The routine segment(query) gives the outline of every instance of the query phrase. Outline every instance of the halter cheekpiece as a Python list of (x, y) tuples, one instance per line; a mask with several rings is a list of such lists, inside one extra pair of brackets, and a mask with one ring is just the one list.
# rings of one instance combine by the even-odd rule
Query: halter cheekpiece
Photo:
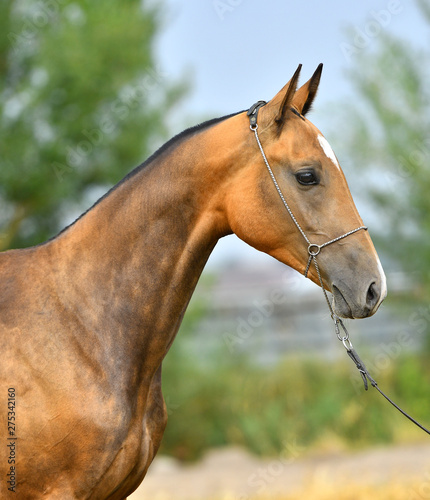
[[(325, 291), (316, 258), (324, 247), (336, 242), (361, 230), (367, 230), (367, 226), (361, 226), (320, 245), (311, 242), (295, 217), (286, 200), (282, 192), (265, 154), (257, 132), (258, 126), (257, 120), (258, 118), (258, 110), (267, 103), (264, 101), (258, 101), (248, 110), (247, 115), (250, 121), (250, 128), (254, 133), (260, 150), (266, 166), (278, 193), (285, 207), (296, 226), (304, 238), (308, 245), (308, 260), (306, 268), (304, 272), (306, 278), (312, 261), (314, 262), (323, 290)], [(331, 312), (333, 314), (332, 309)]]

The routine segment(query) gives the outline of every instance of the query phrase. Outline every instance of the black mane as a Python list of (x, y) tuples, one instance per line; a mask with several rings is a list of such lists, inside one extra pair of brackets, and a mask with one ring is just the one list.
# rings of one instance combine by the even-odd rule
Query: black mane
[(104, 198), (109, 195), (110, 192), (129, 179), (155, 160), (171, 147), (177, 145), (184, 139), (185, 139), (225, 120), (243, 112), (243, 111), (232, 113), (232, 114), (212, 119), (186, 129), (181, 132), (169, 140), (164, 144), (142, 163), (130, 172), (104, 195), (96, 203), (96, 204)]
[(59, 233), (41, 244), (42, 245), (51, 241), (59, 236), (72, 226), (121, 185), (130, 179), (155, 160), (171, 147), (174, 147), (185, 139), (227, 119), (243, 112), (243, 111), (232, 113), (232, 114), (209, 120), (184, 130), (169, 140), (164, 144), (147, 159), (143, 163), (136, 167), (121, 180), (110, 189), (74, 221), (61, 230)]

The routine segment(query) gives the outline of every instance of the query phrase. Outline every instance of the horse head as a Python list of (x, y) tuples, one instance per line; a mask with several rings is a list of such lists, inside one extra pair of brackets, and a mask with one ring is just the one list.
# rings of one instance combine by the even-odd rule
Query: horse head
[[(297, 90), (297, 86), (301, 65), (292, 78), (276, 96), (258, 110), (258, 135), (276, 182), (297, 222), (286, 211), (273, 180), (267, 171), (262, 151), (253, 137), (252, 128), (248, 133), (247, 147), (252, 149), (238, 175), (233, 196), (228, 199), (228, 218), (231, 229), (242, 239), (254, 247), (269, 254), (303, 274), (307, 268), (309, 243), (323, 246), (318, 256), (318, 262), (324, 287), (333, 294), (335, 313), (341, 317), (356, 318), (368, 317), (374, 314), (386, 295), (386, 279), (379, 259), (367, 230), (358, 231), (325, 247), (325, 243), (358, 228), (362, 228), (363, 222), (356, 208), (337, 158), (328, 142), (319, 130), (306, 117), (317, 92), (322, 69), (321, 64), (308, 82)], [(315, 266), (311, 265), (306, 275), (319, 285), (320, 281)], [(302, 228), (309, 241), (301, 233)]]

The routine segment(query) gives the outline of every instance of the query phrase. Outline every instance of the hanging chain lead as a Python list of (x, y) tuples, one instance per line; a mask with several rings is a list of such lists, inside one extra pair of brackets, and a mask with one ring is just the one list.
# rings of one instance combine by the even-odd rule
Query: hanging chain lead
[(259, 108), (265, 104), (264, 100), (259, 102), (252, 106), (247, 113), (250, 119), (250, 128), (255, 134), (256, 140), (267, 168), (278, 193), (284, 205), (293, 221), (307, 243), (309, 258), (304, 275), (307, 276), (310, 266), (313, 260), (323, 293), (329, 309), (334, 324), (337, 337), (342, 343), (346, 350), (348, 355), (355, 364), (362, 378), (365, 390), (368, 390), (368, 382), (391, 404), (407, 418), (425, 432), (430, 435), (430, 430), (425, 427), (403, 410), (380, 389), (376, 381), (372, 378), (367, 369), (355, 350), (349, 338), (348, 332), (343, 322), (335, 313), (333, 309), (324, 286), (323, 281), (316, 257), (320, 253), (321, 249), (350, 235), (362, 229), (367, 230), (367, 226), (361, 226), (327, 242), (321, 245), (312, 244), (294, 216), (278, 184), (275, 176), (269, 164), (259, 138), (257, 130), (258, 129), (257, 118)]

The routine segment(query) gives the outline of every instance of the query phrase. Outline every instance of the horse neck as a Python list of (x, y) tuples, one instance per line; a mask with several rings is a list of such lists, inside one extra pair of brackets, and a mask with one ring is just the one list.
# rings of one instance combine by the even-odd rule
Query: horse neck
[(100, 326), (100, 318), (95, 312), (104, 312), (103, 335), (110, 331), (118, 339), (122, 330), (130, 345), (130, 338), (136, 335), (140, 337), (139, 344), (149, 352), (157, 351), (155, 364), (164, 356), (179, 327), (183, 314), (205, 264), (219, 237), (231, 232), (223, 215), (223, 187), (228, 171), (238, 160), (235, 156), (241, 142), (240, 135), (230, 133), (233, 117), (172, 145), (147, 165), (123, 182), (73, 225), (53, 241), (57, 275), (57, 286), (62, 289), (62, 300), (70, 304), (95, 332)]

